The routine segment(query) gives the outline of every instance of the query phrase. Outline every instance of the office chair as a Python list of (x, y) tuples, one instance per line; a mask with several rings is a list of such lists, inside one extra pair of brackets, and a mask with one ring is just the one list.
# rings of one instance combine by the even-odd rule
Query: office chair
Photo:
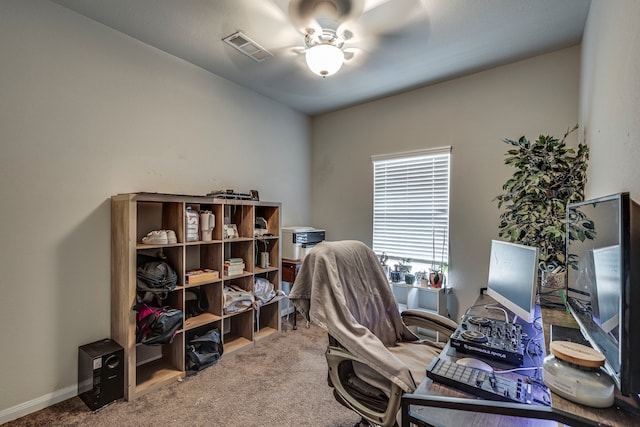
[(417, 326), (435, 331), (448, 337), (456, 330), (457, 324), (446, 317), (418, 310), (407, 310), (401, 314), (384, 272), (374, 252), (361, 242), (355, 241), (321, 242), (306, 256), (294, 283), (289, 298), (306, 319), (323, 328), (329, 334), (329, 344), (325, 354), (328, 366), (328, 381), (338, 402), (359, 414), (362, 419), (358, 425), (395, 426), (403, 393), (412, 393), (426, 375), (426, 368), (440, 352), (444, 344), (430, 340), (420, 340), (407, 326)]

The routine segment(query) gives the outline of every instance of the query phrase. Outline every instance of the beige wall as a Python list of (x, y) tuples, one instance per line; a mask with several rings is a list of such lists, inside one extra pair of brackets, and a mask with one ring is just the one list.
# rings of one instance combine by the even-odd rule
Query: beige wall
[(452, 146), (450, 220), (450, 283), (455, 289), (449, 300), (449, 309), (454, 317), (474, 302), (481, 287), (486, 286), (490, 240), (497, 237), (499, 208), (493, 200), (501, 191), (501, 186), (514, 171), (503, 164), (504, 154), (509, 146), (501, 142), (503, 138), (519, 138), (522, 134), (534, 139), (541, 133), (559, 136), (578, 122), (578, 84), (580, 57), (580, 47), (573, 47), (512, 64), (315, 118), (312, 130), (312, 226), (326, 228), (328, 240), (356, 239), (372, 244), (372, 172), (371, 155), (442, 146)]
[(620, 0), (616, 1), (592, 0), (591, 6), (583, 40), (581, 74), (580, 120), (584, 130), (584, 141), (590, 145), (591, 160), (588, 174), (587, 197), (592, 198), (627, 190), (634, 200), (640, 202), (640, 51), (640, 3), (636, 0)]
[(283, 220), (292, 224), (309, 222), (309, 121), (308, 117), (47, 1), (3, 0), (0, 4), (0, 232), (0, 266), (2, 289), (0, 300), (0, 424), (20, 411), (21, 405), (33, 409), (76, 394), (77, 347), (110, 335), (110, 196), (117, 193), (143, 191), (200, 194), (219, 189), (259, 190), (262, 200), (283, 201)]

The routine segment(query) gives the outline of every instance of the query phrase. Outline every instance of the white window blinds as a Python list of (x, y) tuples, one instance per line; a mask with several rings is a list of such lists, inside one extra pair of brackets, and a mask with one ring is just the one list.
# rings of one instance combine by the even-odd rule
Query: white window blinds
[(374, 181), (373, 250), (380, 255), (383, 251), (392, 259), (409, 258), (413, 261), (438, 267), (448, 262), (449, 189), (450, 169), (450, 147), (440, 149), (420, 151), (383, 156), (373, 156)]

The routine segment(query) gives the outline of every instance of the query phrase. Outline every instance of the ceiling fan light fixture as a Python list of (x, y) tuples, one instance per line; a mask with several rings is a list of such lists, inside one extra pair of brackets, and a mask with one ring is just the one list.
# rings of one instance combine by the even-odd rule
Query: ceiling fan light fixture
[(309, 68), (312, 72), (322, 77), (326, 77), (335, 74), (341, 67), (344, 61), (344, 54), (341, 49), (331, 44), (319, 44), (310, 47), (306, 53), (306, 61)]

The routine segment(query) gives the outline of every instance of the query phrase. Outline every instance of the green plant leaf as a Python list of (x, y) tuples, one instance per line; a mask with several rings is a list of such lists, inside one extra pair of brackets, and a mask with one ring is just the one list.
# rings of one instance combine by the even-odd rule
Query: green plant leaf
[[(583, 200), (589, 154), (588, 146), (580, 143), (576, 149), (566, 146), (565, 140), (567, 136), (578, 128), (577, 124), (560, 139), (550, 135), (539, 135), (535, 141), (529, 141), (524, 135), (516, 141), (504, 138), (503, 142), (516, 147), (508, 150), (504, 160), (506, 165), (514, 167), (515, 171), (502, 187), (503, 193), (495, 198), (501, 211), (498, 229), (499, 236), (514, 242), (539, 247), (546, 261), (565, 267), (566, 259), (565, 250), (567, 234), (566, 223), (566, 204)], [(594, 235), (593, 223), (587, 220), (585, 225), (569, 231), (569, 238), (587, 239)]]

